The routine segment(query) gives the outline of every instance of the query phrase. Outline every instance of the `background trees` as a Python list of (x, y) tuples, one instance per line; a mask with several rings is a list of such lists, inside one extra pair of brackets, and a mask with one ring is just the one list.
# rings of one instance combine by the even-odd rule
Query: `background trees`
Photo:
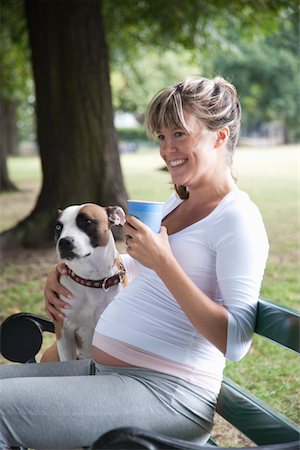
[[(296, 64), (288, 29), (281, 24), (290, 22), (290, 15), (297, 10), (296, 0), (292, 0), (287, 7), (285, 0), (261, 0), (258, 8), (255, 0), (237, 1), (177, 0), (91, 0), (85, 3), (74, 0), (47, 1), (25, 0), (36, 93), (37, 133), (43, 172), (42, 189), (33, 212), (13, 230), (2, 235), (2, 242), (34, 246), (45, 244), (52, 239), (51, 225), (57, 208), (74, 202), (93, 201), (103, 204), (114, 203), (126, 205), (126, 193), (122, 177), (114, 128), (109, 73), (112, 73), (115, 106), (132, 111), (141, 116), (151, 96), (163, 85), (179, 80), (189, 73), (207, 75), (226, 72), (244, 93), (246, 109), (259, 120), (282, 113), (282, 96), (293, 90), (282, 81)], [(279, 82), (269, 82), (279, 74), (276, 50), (269, 51), (276, 32), (281, 46), (280, 33), (290, 42), (280, 62), (287, 67)], [(20, 23), (24, 20), (22, 0), (3, 0), (6, 9), (18, 9)], [(290, 128), (296, 115), (294, 103), (284, 119)], [(261, 78), (251, 69), (263, 69)], [(268, 113), (262, 113), (268, 96)], [(263, 57), (268, 51), (269, 59), (267, 66)], [(274, 86), (266, 97), (267, 87)], [(9, 71), (11, 77), (17, 64)], [(29, 77), (24, 75), (23, 85)], [(22, 42), (22, 32), (17, 42)]]
[(17, 152), (18, 138), (17, 121), (20, 115), (21, 109), (21, 105), (24, 105), (30, 93), (32, 84), (31, 80), (32, 78), (28, 43), (26, 31), (26, 23), (22, 8), (20, 8), (20, 1), (17, 5), (14, 1), (10, 3), (6, 1), (1, 3), (0, 52), (1, 78), (0, 109), (1, 138), (0, 139), (0, 191), (11, 190), (15, 190), (16, 187), (9, 178), (7, 167), (6, 160), (8, 154), (13, 154)]
[(25, 6), (29, 35), (36, 94), (37, 131), (43, 174), (42, 188), (35, 207), (31, 215), (18, 225), (16, 229), (3, 235), (3, 239), (6, 243), (17, 242), (31, 246), (38, 246), (51, 241), (53, 237), (52, 226), (58, 209), (69, 204), (93, 201), (106, 205), (111, 204), (119, 204), (125, 207), (126, 195), (122, 177), (114, 128), (106, 42), (103, 27), (100, 0), (93, 0), (86, 2), (40, 2), (25, 0)]
[(238, 89), (243, 107), (244, 117), (243, 123), (250, 129), (257, 129), (271, 121), (277, 121), (277, 127), (283, 126), (284, 132), (284, 142), (288, 143), (300, 139), (300, 130), (298, 125), (299, 117), (299, 109), (300, 81), (299, 41), (299, 15), (297, 10), (292, 8), (280, 12), (278, 19), (278, 26), (271, 33), (255, 35), (251, 40), (239, 40), (239, 35), (234, 27), (228, 28), (227, 33), (228, 39), (232, 42), (238, 42), (238, 46), (229, 46), (226, 52), (213, 51), (209, 63), (208, 72), (212, 74), (217, 70), (233, 80)]

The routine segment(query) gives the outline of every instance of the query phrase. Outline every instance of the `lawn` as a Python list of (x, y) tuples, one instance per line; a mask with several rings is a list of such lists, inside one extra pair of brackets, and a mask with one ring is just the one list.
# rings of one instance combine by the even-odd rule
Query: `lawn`
[[(240, 188), (247, 191), (259, 207), (263, 215), (270, 242), (270, 254), (261, 294), (275, 302), (299, 309), (298, 299), (300, 290), (299, 267), (299, 200), (297, 164), (299, 149), (295, 145), (270, 148), (238, 148), (235, 160), (235, 173), (238, 177), (238, 184)], [(282, 350), (270, 342), (257, 337), (247, 357), (238, 363), (228, 363), (225, 373), (274, 406), (293, 420), (299, 422), (299, 385), (298, 381), (299, 361), (293, 353)], [(39, 313), (43, 313), (43, 299), (42, 288), (50, 263), (54, 257), (53, 252), (43, 251), (32, 260), (29, 251), (19, 258), (17, 264), (12, 264), (9, 259), (2, 261), (1, 285), (2, 287), (0, 299), (1, 305), (0, 319), (15, 311), (24, 310)], [(163, 165), (156, 149), (120, 155), (126, 185), (130, 198), (150, 200), (165, 200), (172, 190), (168, 174), (162, 170)], [(40, 165), (37, 157), (13, 157), (8, 161), (12, 178), (22, 189), (21, 193), (1, 194), (0, 199), (1, 217), (0, 230), (6, 229), (28, 214), (33, 206), (40, 184)]]

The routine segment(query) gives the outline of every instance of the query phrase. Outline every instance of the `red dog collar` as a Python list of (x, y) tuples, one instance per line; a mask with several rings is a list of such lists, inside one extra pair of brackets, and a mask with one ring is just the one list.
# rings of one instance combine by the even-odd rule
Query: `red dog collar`
[(119, 272), (111, 277), (107, 277), (103, 279), (99, 280), (91, 280), (83, 278), (79, 276), (75, 273), (67, 266), (67, 275), (71, 277), (74, 281), (82, 285), (92, 288), (100, 288), (104, 290), (102, 291), (107, 291), (109, 287), (116, 285), (122, 281), (125, 273), (125, 270), (123, 269)]

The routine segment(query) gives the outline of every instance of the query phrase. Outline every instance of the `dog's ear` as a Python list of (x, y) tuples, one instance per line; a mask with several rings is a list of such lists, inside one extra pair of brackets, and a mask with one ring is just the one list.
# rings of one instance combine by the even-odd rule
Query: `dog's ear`
[(125, 213), (123, 209), (119, 206), (109, 206), (105, 208), (107, 213), (110, 226), (119, 225), (123, 225), (125, 222)]
[(58, 209), (57, 212), (58, 217), (62, 214), (63, 210), (62, 209)]

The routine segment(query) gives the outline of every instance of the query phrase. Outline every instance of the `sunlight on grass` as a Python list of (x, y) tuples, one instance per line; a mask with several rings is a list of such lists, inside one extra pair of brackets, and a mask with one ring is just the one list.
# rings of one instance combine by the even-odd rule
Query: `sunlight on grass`
[(134, 199), (159, 201), (163, 201), (172, 193), (172, 187), (168, 173), (162, 170), (165, 165), (158, 153), (158, 150), (154, 149), (150, 151), (136, 154), (123, 154), (121, 157), (121, 163), (129, 198)]
[(8, 170), (11, 175), (12, 181), (17, 184), (20, 182), (41, 180), (41, 169), (40, 158), (36, 156), (25, 156), (21, 157), (15, 156), (8, 159)]

